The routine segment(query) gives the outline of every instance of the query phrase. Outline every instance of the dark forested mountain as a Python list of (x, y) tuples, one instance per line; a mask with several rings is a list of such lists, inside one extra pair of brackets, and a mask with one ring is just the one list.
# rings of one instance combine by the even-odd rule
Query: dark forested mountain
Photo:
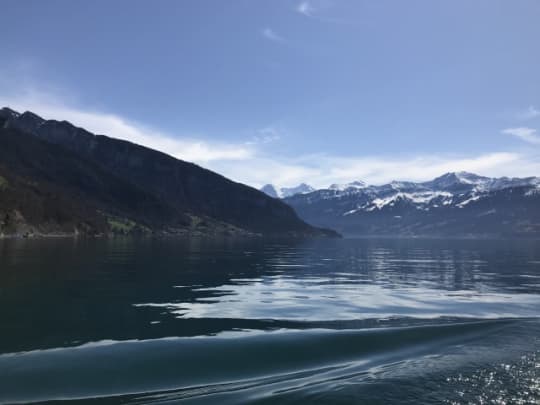
[(540, 237), (540, 178), (535, 177), (523, 178), (492, 178), (479, 176), (471, 173), (460, 172), (446, 174), (431, 181), (419, 183), (407, 182), (395, 182), (379, 186), (368, 186), (361, 182), (355, 182), (347, 185), (336, 185), (306, 194), (299, 194), (283, 199), (294, 208), (301, 218), (314, 225), (331, 227), (346, 235), (417, 236), (507, 236)]
[(68, 233), (104, 234), (112, 232), (133, 233), (181, 233), (214, 234), (219, 233), (305, 236), (336, 235), (331, 231), (317, 229), (303, 222), (288, 205), (250, 187), (232, 181), (194, 164), (179, 160), (160, 152), (125, 141), (93, 134), (66, 121), (45, 120), (31, 112), (19, 113), (5, 108), (0, 111), (0, 234), (35, 234)]

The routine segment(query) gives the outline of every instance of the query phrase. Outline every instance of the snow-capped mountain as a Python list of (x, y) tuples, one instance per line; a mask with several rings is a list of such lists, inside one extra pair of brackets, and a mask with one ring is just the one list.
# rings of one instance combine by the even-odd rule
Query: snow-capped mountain
[(329, 189), (332, 190), (345, 191), (350, 189), (353, 190), (362, 189), (366, 187), (366, 184), (362, 181), (354, 181), (354, 182), (343, 184), (333, 184), (329, 186)]
[(303, 183), (297, 186), (289, 188), (284, 187), (277, 189), (273, 184), (267, 184), (259, 190), (263, 192), (272, 197), (277, 198), (285, 198), (293, 196), (297, 194), (304, 194), (313, 192), (316, 189), (304, 183)]
[(465, 172), (456, 172), (443, 175), (433, 180), (419, 183), (402, 181), (395, 181), (385, 185), (373, 186), (359, 181), (343, 185), (332, 185), (327, 188), (301, 194), (285, 197), (284, 201), (294, 207), (301, 218), (315, 225), (331, 227), (345, 234), (385, 234), (430, 235), (458, 234), (469, 235), (485, 234), (494, 235), (520, 233), (528, 234), (537, 232), (540, 236), (540, 177), (520, 178), (491, 178)]

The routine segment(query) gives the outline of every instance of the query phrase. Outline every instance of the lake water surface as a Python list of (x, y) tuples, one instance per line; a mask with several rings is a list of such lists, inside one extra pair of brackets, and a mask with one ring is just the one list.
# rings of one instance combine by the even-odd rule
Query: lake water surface
[(219, 241), (199, 240), (57, 240), (0, 240), (0, 403), (23, 403), (60, 400), (83, 401), (89, 403), (280, 403), (449, 403), (540, 403), (540, 241), (380, 240), (357, 239), (294, 241), (252, 240)]

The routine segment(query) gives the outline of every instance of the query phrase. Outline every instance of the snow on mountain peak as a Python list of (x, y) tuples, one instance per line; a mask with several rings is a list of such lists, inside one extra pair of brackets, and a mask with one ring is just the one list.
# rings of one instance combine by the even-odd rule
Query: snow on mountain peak
[(497, 178), (491, 178), (464, 171), (450, 172), (429, 181), (417, 183), (409, 181), (393, 181), (387, 184), (376, 186), (369, 186), (361, 180), (342, 184), (333, 184), (326, 188), (318, 190), (304, 183), (296, 187), (288, 187), (277, 188), (269, 183), (260, 190), (275, 198), (283, 198), (320, 191), (320, 197), (325, 199), (358, 194), (359, 198), (366, 198), (370, 200), (381, 199), (380, 204), (384, 205), (389, 197), (399, 197), (410, 201), (415, 204), (424, 204), (428, 202), (423, 199), (431, 200), (435, 198), (444, 198), (448, 201), (440, 203), (446, 205), (452, 196), (470, 195), (472, 197), (479, 193), (483, 194), (514, 187), (534, 187), (540, 189), (540, 177), (516, 178), (503, 177)]
[(301, 184), (295, 187), (285, 188), (287, 187), (282, 187), (280, 190), (282, 198), (292, 196), (298, 194), (304, 194), (309, 193), (313, 191), (315, 191), (315, 189), (309, 185), (305, 183), (301, 183)]
[(467, 172), (462, 171), (460, 172), (450, 172), (436, 178), (434, 180), (422, 183), (425, 187), (441, 190), (461, 188), (481, 188), (485, 189), (486, 187), (492, 179)]
[(284, 198), (292, 196), (298, 194), (304, 194), (309, 193), (316, 190), (309, 185), (305, 183), (301, 183), (301, 184), (295, 187), (289, 187), (291, 188), (284, 187), (277, 189), (273, 184), (267, 184), (259, 190), (263, 192), (272, 197), (277, 198)]
[(327, 188), (331, 190), (342, 191), (349, 189), (361, 189), (366, 187), (366, 184), (362, 181), (354, 181), (350, 183), (340, 184), (332, 184)]
[(466, 184), (480, 184), (485, 183), (485, 182), (490, 180), (490, 178), (477, 175), (469, 172), (461, 171), (454, 174), (456, 175), (456, 176), (459, 181)]

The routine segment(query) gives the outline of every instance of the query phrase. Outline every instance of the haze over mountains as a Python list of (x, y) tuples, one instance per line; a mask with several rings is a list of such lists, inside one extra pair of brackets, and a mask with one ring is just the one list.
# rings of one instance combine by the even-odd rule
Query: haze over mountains
[(179, 160), (160, 152), (125, 141), (93, 134), (66, 121), (46, 120), (31, 112), (19, 113), (4, 107), (0, 112), (0, 235), (57, 235), (75, 234), (102, 235), (114, 233), (135, 234), (245, 235), (250, 234), (300, 236), (337, 236), (334, 232), (315, 228), (300, 220), (291, 207), (252, 188), (232, 181), (222, 176), (191, 163)]
[(334, 184), (327, 188), (285, 197), (284, 201), (291, 205), (304, 220), (315, 225), (331, 227), (346, 235), (417, 236), (509, 236), (535, 237), (540, 236), (540, 177), (518, 178), (491, 178), (465, 172), (456, 172), (443, 175), (433, 180), (419, 183), (402, 181), (397, 181), (378, 186), (367, 185), (360, 181), (340, 185)]

